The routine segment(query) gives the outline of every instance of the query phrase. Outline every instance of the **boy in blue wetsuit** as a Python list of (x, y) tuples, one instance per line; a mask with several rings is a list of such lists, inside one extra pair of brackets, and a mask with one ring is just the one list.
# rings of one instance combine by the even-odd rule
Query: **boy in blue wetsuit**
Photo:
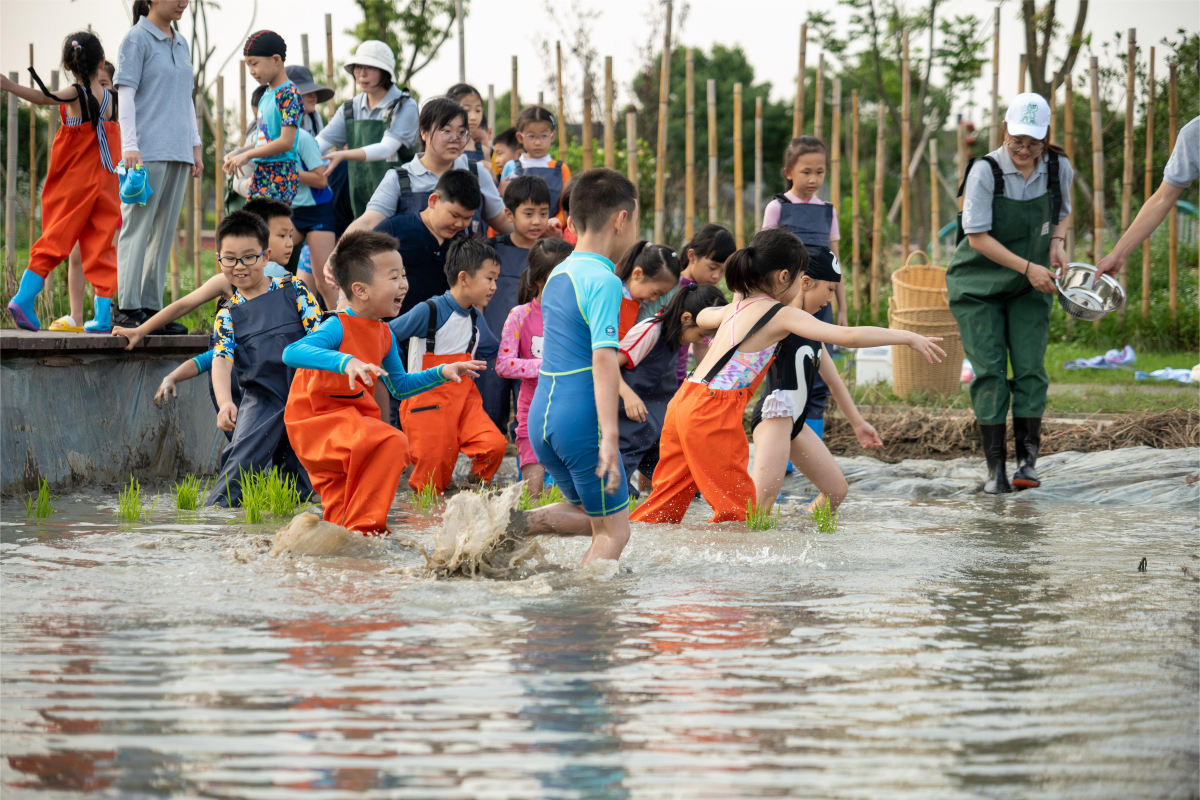
[(627, 481), (619, 451), (617, 330), (623, 283), (614, 273), (614, 264), (637, 239), (637, 191), (626, 177), (608, 168), (590, 170), (572, 181), (571, 224), (579, 238), (574, 252), (553, 270), (543, 290), (541, 304), (546, 335), (538, 385), (527, 418), (531, 443), (538, 459), (559, 486), (567, 501), (517, 516), (509, 527), (514, 532), (592, 535), (592, 543), (580, 563), (619, 557), (630, 536)]

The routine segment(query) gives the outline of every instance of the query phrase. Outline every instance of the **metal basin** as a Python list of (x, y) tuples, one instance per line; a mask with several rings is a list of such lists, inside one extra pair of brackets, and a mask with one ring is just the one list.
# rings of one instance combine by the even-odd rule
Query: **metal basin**
[(1126, 301), (1125, 294), (1117, 280), (1106, 274), (1097, 279), (1095, 266), (1080, 262), (1073, 262), (1068, 264), (1064, 278), (1055, 280), (1059, 304), (1066, 313), (1075, 318), (1090, 321), (1098, 320), (1110, 313), (1123, 307)]

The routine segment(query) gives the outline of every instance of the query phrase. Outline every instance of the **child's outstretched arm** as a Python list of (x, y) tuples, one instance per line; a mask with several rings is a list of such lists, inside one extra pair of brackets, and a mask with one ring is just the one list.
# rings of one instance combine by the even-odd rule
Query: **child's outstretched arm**
[(70, 103), (77, 100), (77, 91), (72, 85), (58, 91), (49, 93), (57, 102), (51, 99), (38, 88), (32, 87), (26, 87), (12, 81), (6, 76), (0, 75), (0, 91), (12, 93), (22, 100), (37, 105), (58, 105)]
[(114, 326), (111, 335), (127, 337), (129, 343), (124, 349), (131, 350), (150, 333), (198, 308), (209, 301), (232, 294), (233, 289), (223, 274), (217, 274), (205, 282), (202, 286), (186, 295), (155, 314), (144, 323), (133, 329)]
[(880, 448), (883, 444), (876, 430), (862, 417), (849, 391), (842, 380), (835, 364), (827, 349), (823, 348), (819, 371), (820, 376), (826, 383), (839, 407), (851, 425), (861, 446), (865, 448)]
[(160, 408), (167, 404), (171, 398), (177, 398), (178, 394), (177, 388), (178, 383), (191, 379), (211, 369), (213, 358), (213, 351), (209, 350), (204, 353), (188, 360), (179, 365), (176, 369), (163, 378), (154, 396), (155, 405)]
[(803, 310), (787, 307), (779, 312), (769, 325), (775, 332), (794, 333), (805, 338), (852, 348), (857, 348), (888, 345), (906, 345), (920, 353), (931, 363), (939, 363), (946, 353), (935, 343), (942, 340), (938, 337), (924, 337), (912, 332), (870, 326), (847, 327), (821, 322)]

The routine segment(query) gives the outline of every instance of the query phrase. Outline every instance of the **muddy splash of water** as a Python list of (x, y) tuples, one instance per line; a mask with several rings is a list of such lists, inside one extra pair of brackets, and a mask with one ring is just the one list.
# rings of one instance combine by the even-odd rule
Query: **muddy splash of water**
[(421, 549), (427, 563), (416, 569), (434, 577), (483, 577), (495, 579), (525, 579), (538, 569), (550, 566), (538, 539), (508, 534), (510, 519), (517, 508), (525, 483), (520, 482), (510, 486), (498, 495), (461, 492), (449, 500), (444, 511), (442, 525), (435, 530), (432, 554)]
[(272, 543), (272, 555), (365, 557), (377, 550), (372, 538), (326, 521), (314, 513), (302, 512), (294, 517), (290, 523), (275, 534)]

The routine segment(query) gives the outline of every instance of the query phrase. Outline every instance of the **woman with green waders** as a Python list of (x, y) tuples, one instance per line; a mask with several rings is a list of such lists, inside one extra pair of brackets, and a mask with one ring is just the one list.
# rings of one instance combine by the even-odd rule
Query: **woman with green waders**
[[(959, 220), (959, 241), (947, 273), (950, 308), (960, 329), (966, 354), (976, 374), (969, 389), (988, 466), (984, 492), (996, 494), (1039, 486), (1035, 465), (1040, 447), (1042, 418), (1049, 381), (1044, 364), (1051, 310), (1055, 299), (1055, 273), (1065, 269), (1065, 220), (1071, 211), (1068, 190), (1074, 173), (1062, 149), (1048, 143), (1050, 109), (1044, 98), (1034, 93), (1020, 93), (1008, 108), (1002, 128), (1002, 146), (971, 164), (959, 193), (964, 198)], [(1006, 419), (1011, 405), (1017, 465), (1011, 485), (1006, 474)]]
[[(328, 154), (329, 161), (325, 174), (329, 178), (343, 160), (348, 166), (347, 186), (353, 220), (362, 214), (374, 191), (388, 170), (410, 160), (419, 142), (418, 121), (418, 106), (407, 91), (394, 85), (395, 60), (393, 52), (383, 41), (369, 40), (361, 43), (345, 68), (354, 78), (360, 93), (343, 104), (317, 136), (323, 155)], [(330, 153), (333, 147), (347, 148)]]

